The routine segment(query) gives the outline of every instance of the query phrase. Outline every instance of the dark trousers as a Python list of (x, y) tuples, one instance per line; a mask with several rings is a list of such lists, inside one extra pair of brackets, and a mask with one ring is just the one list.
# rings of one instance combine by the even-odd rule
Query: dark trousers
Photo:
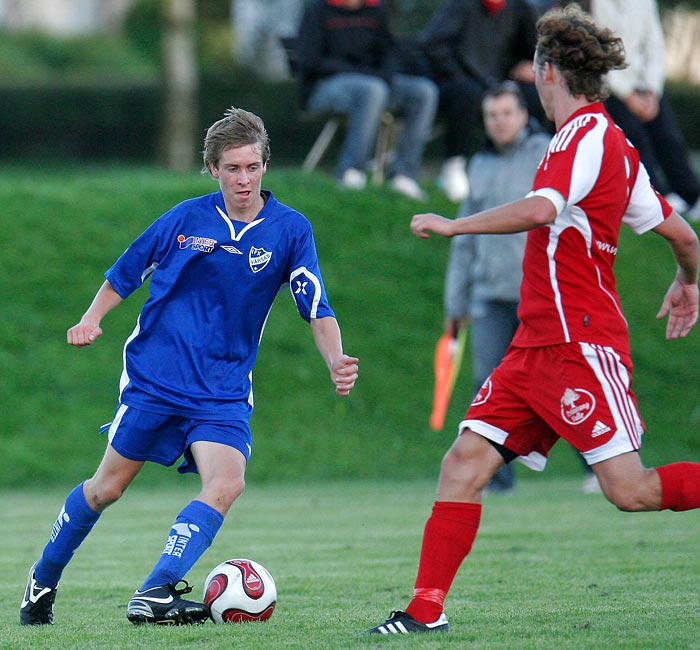
[(611, 117), (622, 129), (627, 137), (637, 149), (641, 160), (648, 172), (653, 185), (660, 193), (665, 195), (672, 191), (676, 193), (691, 206), (700, 198), (700, 184), (691, 166), (687, 145), (667, 100), (662, 96), (657, 117), (649, 122), (642, 122), (617, 98), (612, 96), (605, 101), (605, 105)]
[[(518, 302), (485, 301), (472, 306), (473, 316), (471, 327), (471, 338), (473, 373), (473, 389), (475, 395), (495, 367), (499, 365), (519, 325), (517, 314)], [(487, 488), (497, 491), (506, 491), (514, 488), (515, 478), (512, 464), (505, 464), (493, 476)]]

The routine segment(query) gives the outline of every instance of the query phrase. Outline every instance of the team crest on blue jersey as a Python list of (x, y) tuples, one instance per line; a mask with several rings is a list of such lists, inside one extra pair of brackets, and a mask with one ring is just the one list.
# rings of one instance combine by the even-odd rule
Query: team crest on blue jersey
[(217, 241), (211, 238), (194, 236), (185, 237), (184, 235), (178, 235), (177, 240), (179, 243), (179, 249), (185, 249), (190, 248), (195, 251), (199, 251), (207, 253), (211, 253), (216, 245)]
[(256, 273), (262, 270), (268, 263), (272, 257), (272, 253), (262, 248), (251, 247), (249, 254), (249, 264), (252, 271)]

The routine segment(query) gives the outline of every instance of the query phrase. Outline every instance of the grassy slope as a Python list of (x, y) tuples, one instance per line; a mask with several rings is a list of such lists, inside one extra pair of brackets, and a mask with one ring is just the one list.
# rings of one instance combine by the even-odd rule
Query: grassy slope
[[(454, 435), (454, 425), (463, 412), (469, 387), (469, 364), (465, 362), (444, 432), (432, 433), (427, 426), (432, 387), (432, 350), (441, 326), (442, 283), (448, 242), (444, 240), (419, 241), (408, 232), (409, 215), (421, 208), (451, 214), (455, 208), (434, 191), (426, 207), (373, 188), (359, 194), (340, 192), (324, 174), (305, 176), (295, 170), (272, 170), (266, 183), (282, 201), (295, 206), (312, 219), (328, 292), (343, 329), (346, 350), (361, 357), (361, 378), (350, 400), (335, 398), (305, 323), (298, 318), (288, 295), (279, 296), (268, 324), (255, 373), (257, 410), (253, 420), (255, 451), (249, 474), (252, 479), (398, 476), (406, 478), (435, 476), (438, 460)], [(54, 170), (5, 168), (0, 175), (0, 224), (5, 237), (0, 294), (4, 317), (0, 323), (0, 390), (3, 412), (0, 433), (5, 459), (0, 485), (57, 481), (73, 482), (94, 468), (105, 443), (94, 431), (112, 415), (121, 363), (121, 348), (132, 327), (145, 293), (133, 296), (104, 320), (105, 336), (89, 350), (70, 349), (65, 343), (65, 329), (77, 320), (93, 296), (104, 270), (150, 221), (179, 200), (216, 189), (211, 181), (196, 174), (178, 175), (150, 169), (88, 168)], [(652, 464), (700, 454), (696, 433), (700, 412), (696, 401), (698, 332), (683, 342), (664, 342), (662, 325), (653, 318), (673, 271), (668, 251), (653, 235), (639, 238), (624, 232), (618, 264), (620, 289), (630, 322), (636, 365), (636, 388), (650, 432), (646, 440), (645, 459)], [(579, 471), (571, 451), (561, 444), (552, 456), (551, 473)]]

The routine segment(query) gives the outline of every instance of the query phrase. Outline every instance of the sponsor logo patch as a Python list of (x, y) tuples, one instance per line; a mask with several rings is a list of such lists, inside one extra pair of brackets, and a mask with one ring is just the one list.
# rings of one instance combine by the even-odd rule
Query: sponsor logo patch
[(216, 245), (217, 241), (213, 239), (205, 237), (179, 235), (177, 239), (180, 249), (186, 249), (190, 248), (195, 251), (199, 251), (207, 253), (211, 253)]
[(175, 534), (169, 536), (164, 549), (162, 555), (170, 555), (176, 557), (181, 558), (191, 538), (193, 532), (199, 532), (200, 530), (198, 526), (194, 524), (182, 523), (176, 523), (171, 527)]

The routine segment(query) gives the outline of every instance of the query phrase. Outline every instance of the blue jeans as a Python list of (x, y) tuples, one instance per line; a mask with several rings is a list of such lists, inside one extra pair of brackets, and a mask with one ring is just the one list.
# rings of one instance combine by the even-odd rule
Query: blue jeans
[(348, 115), (348, 126), (335, 174), (339, 178), (347, 168), (365, 169), (372, 153), (382, 113), (388, 109), (401, 117), (403, 124), (402, 132), (390, 170), (390, 175), (403, 174), (412, 178), (417, 178), (424, 149), (432, 128), (438, 103), (438, 89), (430, 79), (424, 77), (396, 74), (389, 83), (378, 77), (357, 73), (340, 73), (317, 82), (307, 103), (307, 109), (316, 112), (330, 112)]
[[(512, 339), (519, 324), (517, 314), (518, 302), (492, 301), (478, 302), (472, 306), (471, 341), (474, 390), (475, 394), (492, 371), (501, 361)], [(489, 487), (496, 490), (506, 490), (512, 488), (514, 484), (514, 474), (511, 464), (507, 464), (498, 470), (492, 478)]]

